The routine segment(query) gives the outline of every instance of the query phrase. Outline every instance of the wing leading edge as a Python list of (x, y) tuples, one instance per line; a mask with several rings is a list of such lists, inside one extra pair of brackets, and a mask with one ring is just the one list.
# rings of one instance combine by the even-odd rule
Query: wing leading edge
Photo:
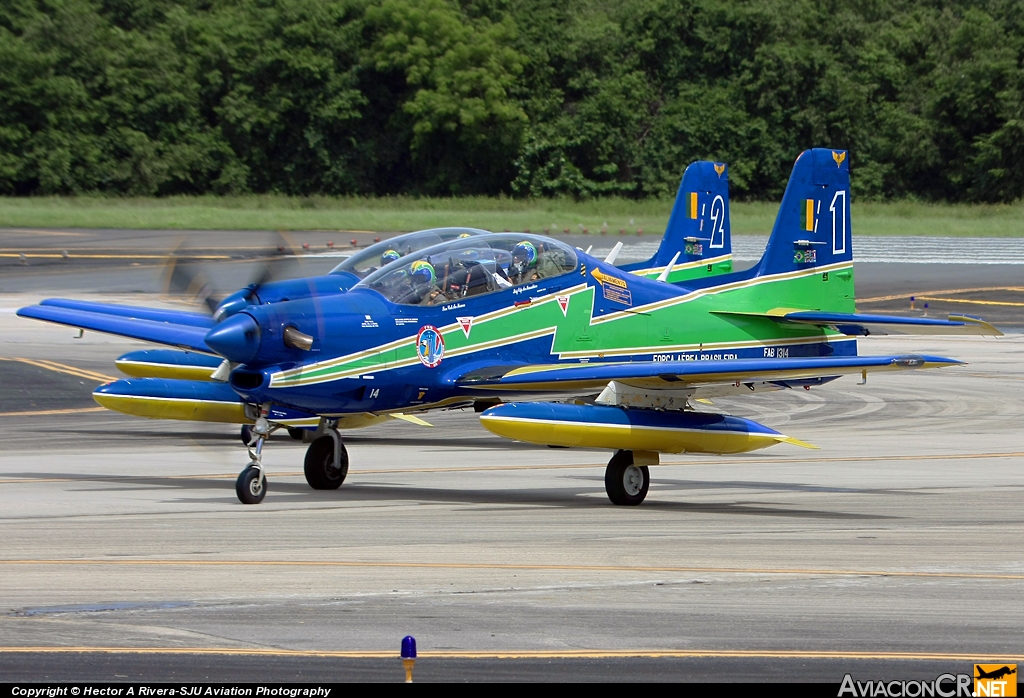
[(40, 305), (23, 308), (16, 312), (18, 316), (36, 319), (160, 344), (216, 355), (205, 343), (204, 338), (209, 330), (206, 328), (161, 321), (101, 313), (49, 305)]
[(796, 381), (863, 373), (947, 367), (965, 363), (951, 358), (926, 355), (893, 355), (887, 356), (823, 357), (782, 359), (755, 359), (588, 364), (528, 366), (511, 370), (496, 378), (473, 378), (459, 381), (459, 387), (481, 389), (506, 389), (520, 391), (553, 392), (601, 389), (611, 381), (617, 381), (631, 386), (652, 389), (678, 389), (719, 384)]

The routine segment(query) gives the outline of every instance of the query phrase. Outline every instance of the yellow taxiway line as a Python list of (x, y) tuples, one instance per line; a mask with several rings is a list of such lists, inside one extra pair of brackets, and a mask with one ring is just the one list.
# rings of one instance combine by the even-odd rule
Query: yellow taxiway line
[(1005, 306), (1024, 307), (1024, 303), (1020, 302), (991, 301), (987, 300), (961, 299), (945, 297), (929, 296), (918, 296), (916, 300), (957, 303), (999, 306)]
[[(992, 453), (843, 457), (751, 459), (745, 460), (713, 460), (710, 456), (703, 460), (663, 462), (658, 466), (695, 467), (737, 465), (793, 464), (848, 462), (981, 459), (1011, 457), (1016, 458), (1024, 457), (1024, 452), (997, 452)], [(572, 469), (589, 469), (606, 467), (606, 463), (586, 463), (582, 464), (543, 464), (527, 465), (373, 469), (358, 469), (358, 474), (389, 474), (510, 471)], [(166, 480), (185, 479), (236, 479), (237, 473), (215, 473), (211, 474), (170, 475), (153, 476), (147, 475), (84, 475), (80, 477), (50, 478), (0, 478), (0, 484), (17, 484), (38, 482), (109, 481), (122, 481), (129, 482), (135, 479), (153, 480), (155, 476)], [(81, 412), (98, 412), (107, 408), (93, 408), (0, 414), (0, 416), (29, 416), (35, 414), (71, 414)], [(300, 471), (267, 472), (267, 477), (304, 477)]]
[(91, 380), (98, 380), (102, 382), (109, 382), (117, 379), (111, 376), (92, 371), (71, 366), (48, 360), (36, 360), (18, 357), (0, 357), (0, 361), (12, 361), (26, 364), (56, 372), (70, 375)]
[[(972, 654), (921, 652), (857, 651), (792, 650), (631, 649), (621, 650), (578, 649), (557, 650), (496, 650), (480, 651), (458, 650), (421, 650), (417, 655), (421, 659), (571, 659), (650, 658), (736, 658), (889, 660), (958, 661), (975, 663), (981, 661), (1014, 663), (1024, 661), (1024, 654), (977, 653)], [(189, 654), (239, 656), (308, 657), (375, 659), (399, 658), (395, 650), (299, 650), (247, 648), (185, 647), (174, 648), (152, 647), (59, 646), (0, 646), (0, 653), (96, 653), (181, 655)]]
[[(89, 408), (63, 409), (12, 412), (0, 412), (0, 417), (27, 417), (89, 413), (107, 411), (105, 407), (90, 407)], [(0, 480), (0, 483), (5, 482), (13, 482), (17, 480)]]
[[(994, 287), (983, 287), (937, 290), (920, 292), (927, 295), (946, 294), (955, 294), (977, 292), (1000, 291), (1024, 292), (1024, 287), (1018, 286), (998, 286)], [(856, 303), (866, 303), (881, 302), (900, 299), (909, 300), (910, 296), (920, 299), (924, 297), (914, 292), (905, 293), (890, 295), (867, 298), (862, 298), (856, 299)]]
[(721, 567), (654, 565), (579, 565), (557, 564), (423, 562), (328, 560), (197, 560), (175, 559), (14, 559), (0, 560), (0, 567), (33, 566), (157, 567), (278, 567), (465, 570), (517, 571), (600, 572), (703, 574), (741, 574), (746, 575), (876, 577), (946, 579), (1006, 580), (1024, 580), (1024, 574), (874, 570)]
[[(0, 252), (0, 258), (52, 259), (140, 259), (165, 260), (169, 258), (167, 254), (96, 254), (74, 253), (69, 252), (66, 256), (61, 253), (37, 253), (33, 252), (21, 253)], [(180, 259), (193, 260), (226, 260), (231, 258), (227, 255), (185, 255)]]

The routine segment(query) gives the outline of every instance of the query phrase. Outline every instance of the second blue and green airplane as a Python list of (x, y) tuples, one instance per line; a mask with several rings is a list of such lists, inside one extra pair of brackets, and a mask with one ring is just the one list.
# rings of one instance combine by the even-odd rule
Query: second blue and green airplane
[(314, 489), (337, 489), (347, 477), (349, 461), (340, 430), (395, 418), (421, 421), (416, 413), (474, 404), (484, 427), (503, 437), (540, 444), (613, 450), (605, 475), (606, 492), (614, 504), (634, 505), (644, 501), (660, 453), (740, 453), (780, 443), (808, 444), (745, 418), (696, 410), (694, 403), (701, 398), (820, 385), (843, 375), (956, 366), (956, 359), (923, 355), (858, 355), (857, 337), (873, 334), (1001, 334), (989, 324), (967, 315), (941, 319), (857, 314), (855, 307), (848, 157), (846, 151), (813, 148), (797, 158), (766, 250), (758, 265), (733, 273), (728, 242), (727, 169), (720, 163), (694, 163), (684, 176), (663, 245), (648, 263), (617, 267), (549, 236), (453, 230), (435, 232), (436, 245), (413, 245), (381, 260), (378, 249), (331, 275), (238, 292), (221, 304), (214, 318), (188, 313), (54, 299), (19, 311), (19, 315), (161, 344), (174, 349), (125, 361), (122, 368), (138, 376), (99, 386), (94, 395), (100, 404), (132, 415), (251, 423), (250, 460), (236, 482), (237, 497), (244, 503), (262, 502), (268, 487), (261, 457), (267, 436), (278, 428), (316, 427), (304, 463), (305, 478)]

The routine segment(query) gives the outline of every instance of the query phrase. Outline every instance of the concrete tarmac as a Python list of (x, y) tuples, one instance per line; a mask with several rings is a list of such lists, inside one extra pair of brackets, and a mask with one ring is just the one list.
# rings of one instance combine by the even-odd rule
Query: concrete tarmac
[(302, 479), (303, 444), (275, 435), (268, 447), (269, 492), (261, 506), (239, 505), (232, 484), (247, 460), (235, 426), (146, 421), (96, 409), (89, 392), (107, 376), (118, 376), (112, 360), (140, 343), (16, 318), (12, 311), (51, 293), (146, 304), (161, 302), (147, 295), (83, 294), (62, 275), (49, 285), (0, 296), (0, 589), (0, 674), (7, 680), (172, 680), (259, 681), (402, 680), (398, 642), (409, 633), (419, 642), (418, 680), (812, 680), (933, 678), (943, 672), (968, 673), (974, 660), (1024, 661), (1024, 565), (1020, 553), (1024, 475), (1024, 334), (1000, 338), (867, 338), (860, 353), (934, 353), (968, 360), (967, 367), (839, 380), (821, 388), (715, 401), (714, 409), (745, 416), (822, 447), (813, 452), (786, 445), (739, 457), (669, 456), (655, 469), (648, 499), (640, 508), (614, 508), (603, 493), (605, 452), (543, 448), (501, 440), (482, 429), (471, 410), (430, 414), (433, 429), (394, 421), (348, 435), (351, 471), (340, 491), (315, 493)]

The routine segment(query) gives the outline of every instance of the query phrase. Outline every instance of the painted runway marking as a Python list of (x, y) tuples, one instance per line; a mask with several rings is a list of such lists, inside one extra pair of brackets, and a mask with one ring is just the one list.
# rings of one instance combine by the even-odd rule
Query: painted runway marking
[[(974, 662), (985, 660), (993, 662), (1021, 662), (1024, 655), (990, 653), (962, 654), (922, 652), (789, 650), (716, 650), (638, 649), (616, 650), (586, 649), (566, 650), (504, 650), (482, 651), (454, 650), (420, 650), (417, 656), (422, 659), (587, 659), (638, 658), (702, 658), (845, 659), (939, 661), (953, 661)], [(398, 654), (393, 650), (298, 650), (251, 648), (183, 647), (172, 648), (154, 647), (50, 646), (0, 646), (0, 653), (63, 653), (201, 655), (298, 657), (350, 658), (357, 659), (398, 659)]]
[(856, 299), (856, 304), (867, 303), (881, 302), (900, 299), (907, 300), (912, 296), (919, 299), (923, 298), (922, 294), (931, 296), (934, 295), (946, 295), (979, 292), (1001, 291), (1020, 292), (1024, 292), (1024, 287), (1016, 286), (998, 286), (994, 287), (982, 287), (938, 290), (918, 292), (911, 292), (866, 298), (860, 298)]
[(117, 378), (96, 372), (67, 365), (52, 361), (40, 359), (36, 360), (18, 357), (0, 357), (0, 361), (12, 361), (26, 364), (53, 371), (91, 380), (98, 380), (102, 382), (112, 382)]
[[(0, 412), (0, 417), (27, 417), (89, 413), (94, 412), (106, 411), (105, 407), (91, 407), (87, 408), (67, 409), (42, 410), (34, 411), (6, 412)], [(7, 482), (16, 482), (16, 480), (0, 480), (0, 483)], [(53, 480), (44, 480), (47, 481), (55, 481)]]
[[(998, 452), (996, 453), (842, 457), (754, 459), (746, 460), (717, 460), (662, 462), (659, 466), (698, 467), (729, 465), (748, 465), (855, 462), (980, 459), (1009, 457), (1024, 458), (1024, 452)], [(605, 467), (606, 463), (587, 463), (583, 464), (542, 464), (534, 465), (375, 469), (352, 471), (361, 474), (389, 474), (510, 471), (571, 469), (592, 469)], [(124, 475), (84, 475), (77, 477), (53, 478), (12, 478), (0, 479), (0, 484), (19, 484), (41, 482), (101, 481), (106, 482), (163, 479), (169, 480), (184, 479), (236, 479), (238, 474), (230, 473), (148, 476)], [(98, 407), (79, 410), (58, 410), (41, 412), (38, 414), (66, 414), (103, 411), (107, 408)], [(301, 471), (268, 472), (267, 477), (305, 477)], [(8, 413), (9, 416), (30, 415), (35, 413)]]
[[(124, 259), (166, 260), (168, 255), (142, 254), (93, 254), (69, 253), (66, 257), (60, 253), (6, 253), (0, 252), (0, 258), (20, 258), (22, 254), (27, 259), (66, 259), (70, 260), (79, 259), (107, 259), (111, 260)], [(194, 260), (227, 260), (231, 257), (224, 255), (189, 255), (183, 259)]]
[(133, 560), (115, 559), (22, 559), (0, 560), (0, 567), (29, 566), (166, 567), (299, 567), (396, 569), (438, 569), (447, 570), (552, 571), (649, 573), (684, 573), (801, 576), (838, 576), (994, 580), (1024, 580), (1024, 574), (874, 570), (710, 567), (539, 564), (370, 561), (322, 560), (206, 560), (162, 559)]
[(929, 296), (918, 296), (917, 300), (957, 303), (982, 305), (1005, 306), (1024, 307), (1024, 303), (1020, 302), (993, 301), (987, 300), (961, 299), (945, 297)]

